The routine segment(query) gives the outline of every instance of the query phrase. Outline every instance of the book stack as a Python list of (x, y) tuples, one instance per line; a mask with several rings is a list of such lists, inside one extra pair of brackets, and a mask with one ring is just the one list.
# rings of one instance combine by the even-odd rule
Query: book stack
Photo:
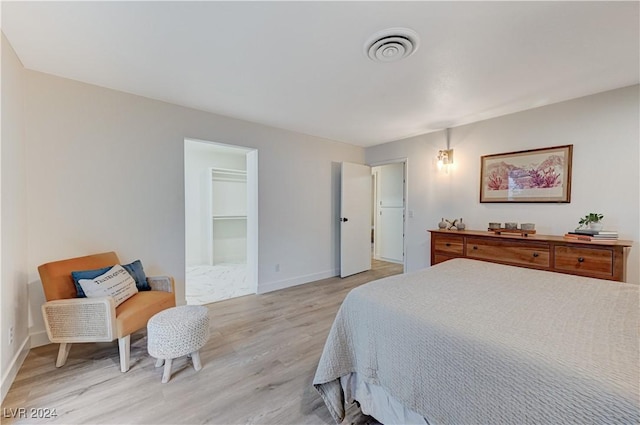
[(581, 229), (577, 229), (572, 232), (568, 232), (563, 236), (568, 239), (572, 239), (590, 241), (618, 240), (618, 231), (600, 230)]

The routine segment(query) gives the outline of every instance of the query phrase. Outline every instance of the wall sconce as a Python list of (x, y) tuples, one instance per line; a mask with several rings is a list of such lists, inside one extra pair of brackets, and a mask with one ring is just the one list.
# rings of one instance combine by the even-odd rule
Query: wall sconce
[(449, 165), (453, 164), (453, 149), (450, 149), (450, 142), (449, 138), (450, 130), (448, 127), (446, 130), (446, 141), (447, 149), (443, 150), (439, 150), (437, 158), (437, 167), (439, 171), (444, 167), (446, 172), (448, 172)]
[(453, 149), (448, 149), (446, 150), (440, 150), (437, 157), (437, 166), (438, 170), (442, 170), (443, 166), (449, 167), (448, 166), (453, 163)]

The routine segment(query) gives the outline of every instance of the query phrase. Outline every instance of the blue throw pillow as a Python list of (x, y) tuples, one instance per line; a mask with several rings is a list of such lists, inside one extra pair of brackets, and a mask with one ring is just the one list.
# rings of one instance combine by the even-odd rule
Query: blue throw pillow
[[(137, 260), (129, 264), (122, 265), (127, 271), (135, 280), (137, 289), (140, 291), (147, 291), (152, 290), (147, 281), (145, 273), (142, 264), (140, 260)], [(77, 271), (72, 271), (71, 275), (77, 292), (77, 297), (81, 298), (85, 298), (86, 296), (79, 283), (79, 280), (84, 279), (93, 279), (109, 271), (113, 266), (93, 270)]]
[(142, 263), (139, 259), (129, 264), (123, 265), (121, 267), (125, 268), (134, 279), (136, 283), (136, 286), (139, 291), (147, 291), (152, 290), (146, 279), (146, 275), (143, 269)]

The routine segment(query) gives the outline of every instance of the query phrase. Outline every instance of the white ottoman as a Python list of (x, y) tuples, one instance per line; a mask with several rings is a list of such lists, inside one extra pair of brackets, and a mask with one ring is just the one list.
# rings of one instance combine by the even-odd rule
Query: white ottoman
[(162, 378), (162, 383), (168, 382), (170, 378), (173, 359), (187, 355), (191, 356), (194, 368), (197, 372), (202, 368), (199, 355), (199, 349), (204, 346), (209, 337), (209, 319), (207, 307), (201, 306), (194, 306), (188, 305), (169, 308), (156, 314), (149, 319), (147, 326), (148, 350), (149, 354), (157, 359), (155, 367), (160, 367), (164, 364), (164, 372)]

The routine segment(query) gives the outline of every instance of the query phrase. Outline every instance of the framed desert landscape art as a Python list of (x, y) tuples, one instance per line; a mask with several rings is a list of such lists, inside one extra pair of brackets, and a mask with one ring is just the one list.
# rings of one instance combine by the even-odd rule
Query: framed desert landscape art
[(481, 157), (480, 203), (529, 203), (533, 202), (550, 203), (570, 203), (572, 154), (573, 144), (553, 147), (499, 154), (485, 155)]

